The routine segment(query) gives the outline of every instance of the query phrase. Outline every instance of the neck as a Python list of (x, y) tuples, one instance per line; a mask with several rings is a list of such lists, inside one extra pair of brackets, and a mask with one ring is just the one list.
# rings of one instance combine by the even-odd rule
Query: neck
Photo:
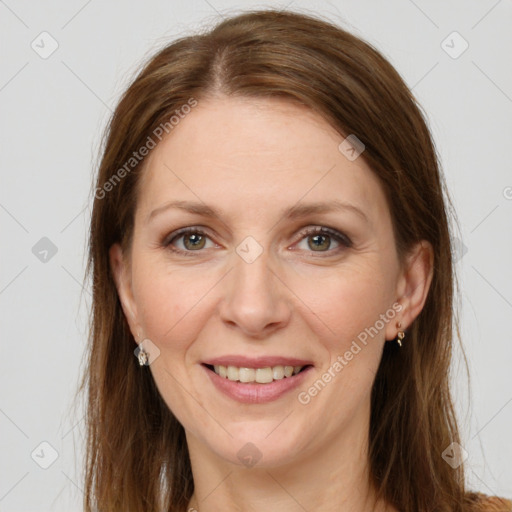
[(397, 510), (375, 502), (375, 493), (370, 481), (368, 458), (368, 428), (361, 429), (361, 422), (354, 421), (331, 439), (324, 439), (321, 445), (304, 452), (291, 463), (284, 465), (263, 466), (259, 465), (250, 468), (233, 464), (220, 457), (187, 431), (187, 436), (195, 490), (187, 511), (208, 512), (223, 510), (242, 512), (283, 512), (303, 510), (321, 510), (325, 512), (380, 512)]

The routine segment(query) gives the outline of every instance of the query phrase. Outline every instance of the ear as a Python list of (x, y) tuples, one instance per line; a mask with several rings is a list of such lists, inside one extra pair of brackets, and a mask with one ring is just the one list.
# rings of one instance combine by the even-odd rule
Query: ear
[(138, 337), (140, 333), (140, 326), (138, 320), (137, 309), (133, 294), (131, 276), (131, 269), (128, 260), (124, 256), (120, 243), (117, 243), (112, 245), (109, 251), (110, 265), (123, 311), (135, 340), (138, 341)]
[[(421, 240), (408, 254), (398, 279), (396, 292), (397, 302), (401, 304), (402, 308), (396, 315), (396, 322), (389, 322), (386, 331), (386, 339), (391, 340), (396, 338), (398, 330), (404, 330), (409, 327), (420, 313), (424, 306), (432, 280), (433, 275), (434, 255), (433, 249), (431, 244), (425, 240)], [(398, 329), (396, 326), (397, 321), (401, 323), (401, 327)]]

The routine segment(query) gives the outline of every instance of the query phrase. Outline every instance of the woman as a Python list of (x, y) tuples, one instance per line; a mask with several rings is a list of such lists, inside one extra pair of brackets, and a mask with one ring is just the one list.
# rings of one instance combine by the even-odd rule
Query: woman
[(88, 388), (88, 433), (85, 504), (86, 511), (342, 510), (359, 511), (450, 511), (511, 510), (511, 501), (467, 491), (464, 482), (464, 458), (450, 394), (448, 375), (452, 345), (453, 269), (447, 207), (449, 203), (432, 140), (417, 103), (394, 68), (370, 45), (326, 21), (295, 13), (266, 10), (246, 13), (226, 20), (207, 33), (175, 41), (152, 58), (125, 93), (111, 119), (97, 181), (91, 226), (89, 264), (94, 284), (90, 358), (82, 389)]

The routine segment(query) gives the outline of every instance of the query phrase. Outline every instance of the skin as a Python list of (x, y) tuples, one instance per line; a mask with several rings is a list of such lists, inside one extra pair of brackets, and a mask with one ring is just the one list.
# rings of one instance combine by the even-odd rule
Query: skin
[[(147, 157), (136, 210), (133, 242), (129, 256), (116, 243), (110, 250), (110, 260), (123, 310), (137, 342), (148, 337), (161, 353), (149, 366), (161, 395), (185, 429), (196, 488), (189, 507), (202, 512), (225, 510), (280, 512), (310, 510), (336, 511), (397, 510), (381, 501), (373, 506), (374, 490), (369, 483), (367, 452), (371, 389), (385, 343), (410, 325), (423, 308), (432, 276), (433, 250), (426, 241), (416, 245), (401, 268), (396, 251), (389, 208), (379, 180), (361, 157), (351, 161), (337, 149), (343, 138), (316, 113), (281, 99), (240, 99), (220, 97), (201, 101)], [(314, 367), (301, 387), (267, 404), (240, 404), (220, 393), (211, 383), (201, 363), (205, 359), (230, 354), (291, 356), (313, 361)], [(359, 334), (391, 310), (396, 313), (329, 382), (307, 405), (300, 403), (296, 395), (312, 386), (350, 347)], [(348, 210), (311, 215), (293, 220), (284, 218), (280, 210), (297, 204), (338, 200), (358, 205), (369, 221)], [(210, 205), (223, 211), (220, 220), (170, 208), (147, 221), (150, 212), (172, 200), (188, 200)], [(346, 234), (353, 244), (348, 248), (329, 235), (313, 244), (315, 235), (304, 235), (304, 227), (326, 226)], [(264, 250), (254, 262), (248, 264), (235, 250), (248, 235), (254, 238)], [(164, 243), (179, 228), (200, 226), (208, 233), (204, 241), (181, 236), (166, 247)], [(237, 452), (250, 441), (262, 455), (256, 465), (247, 468), (238, 458)], [(170, 247), (188, 251), (190, 256), (175, 254)], [(398, 314), (391, 306), (402, 305)]]

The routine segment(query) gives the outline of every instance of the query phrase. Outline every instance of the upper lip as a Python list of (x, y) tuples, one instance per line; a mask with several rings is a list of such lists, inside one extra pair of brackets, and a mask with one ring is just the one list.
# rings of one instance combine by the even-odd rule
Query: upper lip
[(240, 355), (227, 355), (209, 359), (203, 362), (203, 364), (215, 366), (219, 365), (224, 366), (231, 366), (249, 368), (261, 368), (279, 366), (303, 366), (312, 365), (312, 362), (303, 359), (290, 357), (272, 356), (249, 357)]

